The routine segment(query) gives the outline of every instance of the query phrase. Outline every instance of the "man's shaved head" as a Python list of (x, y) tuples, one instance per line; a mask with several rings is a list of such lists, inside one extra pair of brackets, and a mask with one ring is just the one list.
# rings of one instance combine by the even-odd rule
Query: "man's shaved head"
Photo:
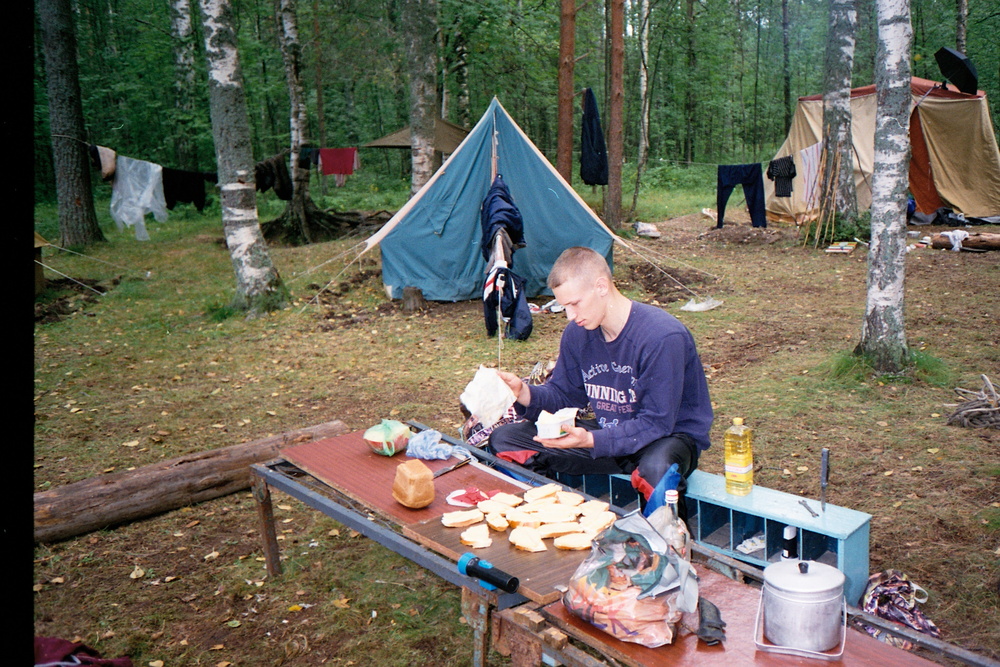
[(550, 289), (554, 289), (571, 280), (580, 280), (591, 285), (601, 277), (606, 277), (610, 285), (612, 276), (610, 269), (604, 257), (597, 252), (590, 248), (577, 246), (566, 249), (555, 261), (548, 277), (547, 284)]

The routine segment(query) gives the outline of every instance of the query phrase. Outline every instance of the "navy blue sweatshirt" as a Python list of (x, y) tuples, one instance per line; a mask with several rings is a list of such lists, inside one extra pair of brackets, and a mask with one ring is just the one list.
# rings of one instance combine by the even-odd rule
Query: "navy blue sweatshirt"
[(559, 356), (551, 377), (544, 385), (530, 387), (531, 401), (528, 407), (516, 406), (526, 419), (535, 420), (542, 409), (553, 412), (564, 407), (592, 408), (602, 428), (594, 432), (593, 458), (632, 454), (659, 438), (678, 433), (688, 434), (695, 439), (701, 451), (710, 447), (709, 435), (713, 414), (705, 375), (692, 335), (678, 319), (658, 308), (633, 301), (627, 322), (615, 340), (607, 343), (600, 328), (590, 331), (571, 322), (561, 337)]

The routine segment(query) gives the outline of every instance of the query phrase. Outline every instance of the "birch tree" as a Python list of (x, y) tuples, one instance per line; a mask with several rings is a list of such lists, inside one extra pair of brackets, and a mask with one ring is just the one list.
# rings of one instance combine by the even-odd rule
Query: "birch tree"
[(93, 202), (91, 176), (87, 155), (88, 147), (83, 117), (77, 60), (77, 45), (70, 0), (37, 0), (36, 7), (43, 43), (52, 145), (53, 165), (55, 171), (61, 246), (86, 245), (105, 240), (98, 224)]
[(194, 116), (194, 92), (196, 80), (194, 25), (191, 12), (191, 0), (170, 0), (171, 35), (174, 52), (175, 77), (175, 106), (181, 127), (176, 128), (175, 157), (179, 166), (185, 169), (196, 170), (198, 166), (192, 123)]
[(250, 317), (283, 307), (287, 302), (287, 292), (271, 259), (260, 228), (257, 207), (250, 133), (232, 10), (229, 0), (200, 0), (208, 72), (210, 112), (216, 155), (224, 234), (236, 277), (236, 291), (232, 304), (235, 309), (246, 311)]
[(401, 18), (405, 33), (406, 53), (408, 61), (410, 80), (410, 119), (412, 171), (411, 178), (411, 195), (416, 194), (431, 177), (434, 170), (434, 146), (435, 120), (437, 116), (436, 64), (437, 0), (403, 0)]
[(909, 363), (910, 357), (907, 347), (904, 322), (905, 229), (910, 145), (908, 137), (911, 98), (910, 87), (910, 54), (912, 39), (909, 0), (876, 0), (878, 35), (875, 74), (877, 101), (874, 164), (872, 179), (871, 240), (868, 255), (867, 300), (860, 342), (855, 351), (868, 359), (879, 373), (898, 373)]
[(845, 221), (857, 218), (857, 200), (854, 180), (850, 96), (857, 21), (857, 14), (853, 0), (829, 0), (829, 26), (826, 45), (824, 95), (824, 126), (823, 135), (826, 141), (826, 156), (820, 204), (823, 211), (838, 213)]

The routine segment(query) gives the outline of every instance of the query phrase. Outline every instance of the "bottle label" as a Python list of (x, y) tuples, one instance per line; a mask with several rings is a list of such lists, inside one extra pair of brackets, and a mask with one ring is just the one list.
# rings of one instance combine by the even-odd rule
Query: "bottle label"
[(743, 475), (751, 472), (753, 468), (753, 463), (745, 466), (737, 466), (730, 464), (725, 464), (725, 472), (730, 474)]

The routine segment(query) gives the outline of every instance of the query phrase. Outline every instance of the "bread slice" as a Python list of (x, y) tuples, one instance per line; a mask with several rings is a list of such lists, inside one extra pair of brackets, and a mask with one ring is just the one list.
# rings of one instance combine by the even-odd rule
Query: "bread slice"
[(596, 534), (599, 533), (612, 525), (618, 517), (616, 514), (610, 511), (606, 511), (600, 513), (581, 517), (580, 522), (584, 529)]
[(575, 532), (556, 537), (553, 542), (553, 546), (558, 549), (569, 550), (585, 550), (591, 548), (594, 534), (589, 532)]
[(485, 523), (478, 523), (468, 528), (460, 534), (460, 542), (475, 549), (489, 547), (492, 543), (492, 539), (489, 533), (489, 526)]
[(554, 495), (563, 488), (558, 483), (550, 483), (542, 486), (530, 488), (524, 492), (523, 497), (526, 502), (531, 502), (547, 496)]
[(523, 501), (523, 499), (517, 495), (504, 492), (499, 492), (490, 497), (490, 500), (512, 507), (520, 505)]
[(486, 522), (489, 527), (498, 532), (505, 532), (509, 526), (509, 523), (503, 514), (499, 513), (490, 513), (486, 515)]
[(547, 548), (538, 533), (536, 529), (524, 526), (519, 526), (511, 531), (508, 539), (513, 546), (518, 549), (531, 552), (547, 551)]
[(555, 495), (558, 503), (573, 506), (578, 506), (584, 502), (584, 496), (578, 493), (565, 491), (558, 491)]
[(477, 508), (485, 514), (497, 513), (504, 514), (511, 508), (510, 505), (490, 499), (484, 500), (477, 503)]
[(575, 522), (579, 513), (575, 507), (554, 504), (530, 513), (531, 518), (538, 520), (541, 524), (571, 522)]
[(441, 518), (442, 524), (448, 527), (465, 527), (479, 522), (483, 520), (484, 516), (483, 512), (478, 509), (470, 509), (472, 510), (457, 511), (444, 513)]
[(544, 539), (549, 538), (553, 538), (568, 534), (581, 532), (585, 530), (580, 523), (575, 521), (552, 523), (543, 524), (537, 529), (540, 537)]
[(577, 506), (580, 511), (584, 516), (601, 513), (609, 510), (609, 502), (594, 499), (583, 503)]
[(517, 508), (511, 508), (505, 515), (505, 517), (511, 527), (517, 528), (522, 526), (529, 527), (538, 527), (543, 522), (537, 517), (537, 513), (531, 512), (525, 512)]

